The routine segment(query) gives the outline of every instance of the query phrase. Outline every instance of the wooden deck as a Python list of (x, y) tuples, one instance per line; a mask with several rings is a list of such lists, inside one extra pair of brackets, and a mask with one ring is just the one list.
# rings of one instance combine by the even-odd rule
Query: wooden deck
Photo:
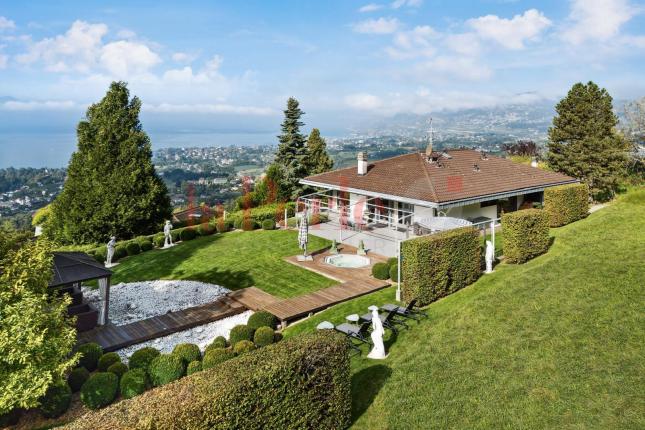
[(240, 303), (247, 308), (254, 311), (262, 309), (276, 302), (280, 301), (280, 299), (255, 287), (249, 287), (234, 291), (228, 294), (228, 297)]

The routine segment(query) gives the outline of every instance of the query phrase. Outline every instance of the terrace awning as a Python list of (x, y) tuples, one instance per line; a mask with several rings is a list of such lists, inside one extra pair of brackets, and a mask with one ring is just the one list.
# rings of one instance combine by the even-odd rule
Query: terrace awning
[(449, 230), (472, 225), (470, 221), (463, 219), (451, 217), (431, 217), (433, 218), (428, 218), (417, 221), (418, 224), (423, 228), (433, 231), (442, 231)]

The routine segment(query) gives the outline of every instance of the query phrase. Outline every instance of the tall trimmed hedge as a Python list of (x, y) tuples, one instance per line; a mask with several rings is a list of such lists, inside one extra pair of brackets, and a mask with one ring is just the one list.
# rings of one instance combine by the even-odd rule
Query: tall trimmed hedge
[(404, 281), (402, 285), (403, 301), (408, 302), (416, 298), (420, 305), (425, 305), (454, 292), (474, 282), (481, 275), (481, 255), (480, 240), (478, 231), (471, 227), (465, 227), (418, 238), (406, 241), (401, 243), (402, 261), (402, 266), (401, 270)]
[(523, 263), (547, 251), (550, 242), (549, 235), (549, 216), (544, 210), (538, 209), (528, 209), (504, 214), (502, 217), (502, 224), (504, 239), (504, 253), (505, 261), (509, 263)]
[(548, 188), (544, 190), (544, 210), (549, 216), (550, 227), (557, 227), (562, 226), (586, 217), (589, 210), (589, 190), (587, 184), (569, 184), (560, 186)]
[(350, 426), (351, 408), (351, 386), (350, 364), (346, 339), (337, 333), (319, 332), (300, 336), (259, 349), (223, 363), (211, 369), (202, 371), (129, 400), (124, 400), (101, 411), (86, 414), (64, 428), (70, 429), (130, 429), (134, 428), (249, 429), (344, 429)]

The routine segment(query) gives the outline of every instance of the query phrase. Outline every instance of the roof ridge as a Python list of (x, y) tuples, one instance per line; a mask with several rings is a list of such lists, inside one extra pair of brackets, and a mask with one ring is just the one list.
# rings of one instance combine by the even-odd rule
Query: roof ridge
[[(368, 161), (368, 165), (371, 164), (378, 163), (398, 158), (411, 156), (421, 154), (420, 152), (408, 152), (408, 153), (396, 155), (394, 156), (376, 160)], [(306, 177), (307, 178), (314, 177), (327, 174), (333, 172), (337, 172), (349, 170), (356, 169), (356, 165), (350, 166), (329, 171)], [(367, 173), (369, 174), (369, 169)]]
[(427, 164), (423, 157), (421, 152), (417, 153), (417, 158), (421, 164), (421, 167), (428, 182), (432, 196), (434, 201), (438, 201), (438, 196), (435, 189), (434, 185), (427, 170)]

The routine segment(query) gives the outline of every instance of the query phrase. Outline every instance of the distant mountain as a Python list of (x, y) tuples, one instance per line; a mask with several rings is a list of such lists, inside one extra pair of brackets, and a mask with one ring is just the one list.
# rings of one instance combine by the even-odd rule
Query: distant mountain
[(13, 97), (9, 96), (0, 96), (0, 104), (3, 103), (11, 101), (17, 101), (17, 99)]

